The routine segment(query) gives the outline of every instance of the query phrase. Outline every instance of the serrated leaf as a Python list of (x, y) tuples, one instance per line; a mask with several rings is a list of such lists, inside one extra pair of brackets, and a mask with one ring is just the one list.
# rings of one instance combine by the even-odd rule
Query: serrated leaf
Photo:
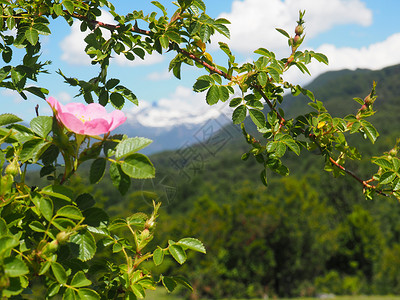
[(51, 131), (52, 129), (53, 122), (53, 118), (49, 116), (38, 116), (31, 120), (30, 125), (32, 130), (38, 135), (43, 138), (46, 138)]
[(96, 158), (91, 165), (89, 175), (89, 180), (91, 184), (94, 184), (99, 182), (103, 177), (105, 173), (106, 165), (106, 159), (102, 158)]
[(79, 252), (77, 256), (80, 260), (85, 261), (89, 260), (93, 257), (96, 252), (96, 244), (95, 240), (93, 236), (89, 231), (85, 230), (84, 231), (74, 235), (70, 237), (70, 242), (77, 244), (79, 247)]
[(162, 276), (162, 282), (164, 286), (167, 290), (169, 292), (173, 292), (175, 289), (177, 285), (177, 283), (170, 277)]
[(52, 219), (53, 213), (53, 203), (51, 199), (44, 197), (43, 197), (36, 196), (31, 199), (37, 208), (41, 213), (45, 219), (49, 221)]
[(84, 271), (78, 271), (73, 277), (70, 285), (77, 288), (78, 287), (82, 287), (91, 285), (93, 283), (89, 280), (88, 280), (83, 272)]
[(214, 23), (213, 27), (220, 33), (229, 39), (230, 37), (230, 32), (228, 28), (224, 24), (218, 23)]
[(285, 30), (278, 28), (274, 28), (283, 35), (288, 38), (290, 38), (290, 36)]
[(105, 89), (109, 89), (109, 90), (117, 86), (120, 82), (120, 80), (115, 78), (113, 78), (109, 79), (106, 83), (105, 87), (107, 88)]
[(140, 284), (135, 284), (131, 286), (131, 288), (137, 298), (142, 299), (145, 297), (145, 292), (143, 288)]
[(51, 268), (56, 279), (60, 284), (66, 284), (67, 282), (67, 276), (66, 272), (64, 268), (60, 263), (56, 262), (52, 262), (51, 264)]
[(74, 193), (71, 189), (66, 187), (67, 186), (55, 185), (51, 185), (44, 187), (41, 191), (41, 193), (49, 196), (54, 197), (71, 202), (74, 197)]
[(110, 94), (110, 100), (114, 107), (121, 109), (124, 105), (125, 101), (123, 96), (119, 93), (118, 92), (114, 92)]
[(368, 138), (369, 138), (372, 143), (375, 143), (376, 139), (378, 138), (379, 134), (375, 128), (372, 124), (365, 120), (362, 120), (360, 121), (364, 132)]
[(33, 28), (29, 28), (29, 29), (25, 31), (25, 36), (28, 41), (33, 45), (37, 45), (36, 44), (38, 41), (38, 35), (39, 35), (37, 30)]
[(122, 163), (121, 168), (123, 172), (132, 178), (142, 179), (153, 178), (155, 175), (155, 169), (153, 165), (147, 156), (138, 153), (134, 153), (125, 158), (125, 159)]
[(378, 158), (376, 159), (372, 159), (372, 162), (385, 169), (392, 169), (393, 166), (392, 165), (387, 159), (383, 158)]
[(293, 140), (286, 140), (282, 141), (284, 142), (286, 146), (290, 148), (296, 155), (300, 155), (300, 146)]
[(109, 170), (113, 185), (118, 188), (118, 189), (123, 196), (128, 190), (130, 186), (131, 182), (131, 180), (129, 176), (123, 172), (120, 165), (116, 163), (111, 163)]
[(152, 143), (153, 141), (147, 138), (141, 137), (135, 137), (133, 138), (129, 138), (124, 140), (117, 145), (115, 155), (116, 159), (120, 159), (127, 156), (135, 153), (146, 147)]
[(219, 100), (219, 89), (217, 85), (212, 85), (207, 92), (206, 96), (206, 100), (209, 105), (212, 105), (216, 104)]
[(17, 277), (22, 276), (30, 272), (27, 266), (23, 261), (18, 258), (14, 257), (6, 257), (3, 261), (3, 266), (4, 274), (9, 277)]
[(11, 124), (23, 121), (23, 120), (19, 118), (19, 117), (13, 114), (9, 113), (5, 113), (0, 115), (0, 126), (8, 125)]
[(47, 291), (47, 295), (48, 297), (52, 297), (56, 295), (59, 291), (61, 287), (61, 285), (57, 282), (53, 282), (49, 287)]
[(396, 177), (396, 173), (395, 173), (391, 171), (386, 171), (388, 172), (384, 172), (380, 177), (380, 184), (390, 184)]
[(183, 238), (176, 243), (176, 245), (179, 245), (183, 247), (183, 249), (188, 249), (199, 252), (206, 254), (206, 250), (203, 244), (200, 240), (193, 238)]
[(259, 72), (257, 76), (257, 77), (259, 84), (263, 87), (267, 84), (268, 78), (267, 74), (264, 72)]
[(232, 115), (232, 119), (234, 124), (238, 124), (242, 123), (245, 119), (246, 117), (247, 109), (245, 105), (239, 105), (234, 111)]
[(91, 300), (99, 300), (100, 298), (100, 297), (97, 292), (91, 289), (86, 288), (82, 288), (78, 290), (78, 297), (79, 295), (80, 299)]
[(0, 256), (5, 252), (19, 245), (19, 240), (11, 236), (3, 236), (1, 237), (0, 238)]
[(46, 230), (46, 229), (43, 224), (37, 221), (34, 221), (30, 223), (29, 226), (31, 229), (37, 232), (45, 232)]
[(71, 205), (67, 205), (62, 207), (57, 211), (56, 215), (59, 216), (77, 220), (81, 220), (83, 217), (81, 211), (76, 207)]
[(249, 112), (249, 114), (252, 120), (257, 127), (261, 128), (265, 127), (266, 121), (265, 115), (264, 115), (262, 111), (254, 109), (250, 109)]
[(173, 258), (180, 264), (182, 264), (186, 261), (187, 257), (187, 256), (185, 252), (182, 247), (176, 244), (172, 244), (174, 245), (170, 245), (168, 249)]
[(159, 246), (153, 253), (153, 260), (155, 265), (157, 266), (161, 264), (163, 262), (164, 258), (164, 252)]
[(39, 34), (46, 35), (50, 35), (51, 33), (51, 32), (47, 25), (46, 25), (42, 23), (36, 23), (32, 26)]
[(74, 10), (74, 5), (72, 1), (68, 0), (65, 0), (62, 2), (64, 6), (69, 13), (69, 14), (73, 14)]

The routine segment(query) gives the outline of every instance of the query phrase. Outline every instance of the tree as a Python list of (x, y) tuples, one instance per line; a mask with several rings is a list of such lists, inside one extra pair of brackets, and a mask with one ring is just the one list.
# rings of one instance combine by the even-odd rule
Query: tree
[[(19, 295), (27, 288), (34, 277), (42, 278), (47, 288), (47, 298), (59, 293), (67, 299), (82, 298), (96, 299), (123, 296), (127, 299), (142, 298), (146, 289), (154, 288), (156, 282), (162, 282), (169, 291), (173, 290), (178, 283), (190, 286), (183, 278), (162, 276), (157, 280), (140, 264), (151, 257), (156, 265), (160, 265), (165, 255), (170, 255), (181, 264), (186, 261), (186, 249), (205, 252), (204, 246), (197, 240), (189, 238), (170, 243), (166, 248), (157, 247), (154, 251), (142, 252), (152, 237), (159, 204), (154, 204), (154, 212), (149, 216), (139, 213), (110, 222), (105, 212), (93, 206), (95, 202), (91, 194), (74, 195), (72, 190), (65, 185), (84, 161), (91, 161), (90, 180), (92, 184), (98, 183), (105, 173), (106, 163), (110, 163), (109, 173), (114, 184), (122, 194), (126, 193), (132, 178), (151, 178), (156, 171), (147, 157), (136, 152), (148, 145), (151, 141), (145, 138), (131, 138), (116, 135), (112, 136), (108, 133), (125, 120), (123, 114), (117, 111), (106, 117), (100, 106), (112, 105), (119, 110), (127, 100), (137, 104), (136, 96), (116, 78), (108, 78), (107, 70), (114, 54), (123, 55), (128, 59), (143, 58), (152, 53), (176, 52), (176, 56), (171, 60), (169, 68), (177, 78), (181, 77), (181, 65), (186, 64), (204, 69), (206, 74), (198, 78), (193, 87), (196, 92), (206, 92), (206, 100), (209, 105), (228, 100), (237, 87), (243, 96), (230, 99), (230, 106), (235, 108), (232, 117), (234, 124), (242, 124), (243, 133), (251, 148), (242, 158), (253, 155), (262, 166), (261, 179), (267, 185), (266, 168), (287, 176), (290, 170), (280, 160), (288, 150), (298, 155), (300, 151), (317, 149), (326, 159), (325, 169), (337, 175), (348, 174), (362, 184), (366, 198), (370, 198), (375, 194), (392, 195), (400, 199), (400, 161), (397, 157), (398, 143), (389, 152), (371, 161), (380, 168), (369, 180), (363, 180), (344, 167), (346, 159), (360, 159), (359, 151), (346, 142), (346, 134), (361, 133), (373, 143), (379, 135), (367, 118), (374, 114), (375, 83), (368, 97), (354, 99), (361, 105), (358, 111), (343, 118), (333, 118), (324, 107), (322, 102), (315, 99), (312, 92), (284, 81), (284, 74), (290, 67), (297, 67), (304, 73), (309, 73), (306, 66), (312, 59), (328, 64), (325, 54), (298, 50), (304, 38), (304, 12), (300, 12), (293, 38), (284, 29), (276, 29), (288, 39), (291, 52), (287, 58), (279, 59), (264, 47), (254, 51), (259, 57), (255, 62), (239, 65), (227, 44), (219, 43), (220, 48), (227, 56), (227, 67), (216, 65), (207, 50), (207, 44), (216, 32), (229, 38), (228, 19), (211, 19), (205, 12), (206, 6), (202, 0), (178, 0), (176, 10), (170, 17), (162, 4), (156, 1), (151, 2), (161, 14), (154, 12), (146, 16), (138, 9), (124, 16), (117, 13), (113, 4), (106, 0), (81, 1), (77, 0), (1, 1), (0, 29), (2, 58), (6, 65), (0, 69), (0, 86), (17, 92), (26, 100), (27, 92), (47, 100), (54, 112), (54, 117), (39, 116), (30, 122), (30, 128), (19, 124), (20, 120), (16, 115), (4, 114), (0, 116), (1, 160), (4, 170), (1, 175), (0, 240), (0, 284), (3, 297)], [(55, 19), (63, 19), (70, 25), (77, 21), (81, 22), (81, 31), (89, 30), (85, 51), (99, 69), (98, 75), (87, 81), (65, 75), (62, 71), (58, 71), (68, 85), (79, 88), (78, 96), (82, 96), (89, 105), (85, 109), (80, 103), (63, 107), (55, 99), (47, 98), (47, 88), (31, 85), (43, 74), (48, 63), (40, 61), (41, 35), (51, 35), (51, 21)], [(307, 94), (314, 112), (287, 120), (281, 107), (284, 89), (290, 90), (293, 95)], [(100, 264), (90, 264), (99, 247), (112, 247), (112, 252), (121, 254), (124, 265), (102, 264), (104, 276), (90, 280), (84, 275)], [(44, 188), (30, 187), (25, 184), (26, 167), (31, 164), (39, 164), (41, 176), (47, 176), (51, 184)], [(259, 140), (247, 133), (243, 122), (248, 114), (263, 137)], [(118, 25), (105, 24), (96, 19), (101, 13), (101, 6), (113, 15)], [(20, 65), (9, 65), (16, 48), (26, 52)], [(128, 229), (132, 234), (132, 240), (115, 237), (111, 232), (122, 228)], [(84, 115), (83, 119), (74, 115), (88, 110), (93, 115)], [(144, 21), (149, 28), (140, 28), (137, 21)], [(106, 38), (101, 29), (108, 30), (111, 36)], [(263, 112), (264, 105), (270, 109), (266, 116)], [(96, 116), (92, 123), (91, 116)]]

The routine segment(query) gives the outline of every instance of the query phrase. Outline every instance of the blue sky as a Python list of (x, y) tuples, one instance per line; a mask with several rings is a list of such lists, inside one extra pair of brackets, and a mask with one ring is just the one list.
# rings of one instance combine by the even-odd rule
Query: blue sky
[[(231, 40), (226, 41), (221, 35), (215, 37), (208, 51), (217, 59), (222, 59), (216, 46), (216, 40), (228, 42), (240, 63), (253, 59), (252, 52), (260, 46), (275, 51), (278, 57), (286, 57), (290, 52), (286, 39), (273, 28), (280, 27), (293, 34), (299, 10), (306, 10), (305, 23), (306, 39), (302, 47), (326, 54), (330, 61), (330, 66), (314, 63), (309, 67), (313, 76), (303, 75), (295, 70), (288, 72), (285, 79), (294, 83), (306, 84), (318, 75), (329, 70), (365, 68), (377, 69), (400, 63), (400, 19), (398, 15), (400, 8), (400, 1), (396, 0), (216, 0), (204, 0), (209, 15), (213, 17), (221, 16), (230, 20)], [(226, 112), (226, 105), (206, 106), (204, 94), (196, 94), (191, 90), (195, 79), (204, 73), (193, 68), (184, 67), (181, 81), (167, 73), (169, 61), (174, 56), (170, 53), (164, 56), (153, 55), (144, 61), (137, 60), (132, 64), (120, 57), (115, 58), (110, 68), (110, 76), (121, 78), (121, 83), (133, 90), (140, 102), (139, 107), (128, 105), (125, 110), (128, 116), (128, 122), (138, 122), (147, 126), (161, 127), (182, 123), (201, 123), (204, 119), (216, 117), (220, 114)], [(49, 67), (50, 75), (43, 75), (40, 84), (50, 89), (50, 95), (65, 103), (73, 101), (84, 102), (83, 98), (72, 98), (78, 91), (65, 85), (61, 77), (54, 72), (59, 68), (67, 75), (87, 79), (91, 78), (98, 71), (97, 67), (91, 66), (83, 51), (85, 33), (79, 33), (79, 24), (70, 27), (60, 20), (51, 25), (52, 35), (48, 37), (41, 37), (43, 43), (42, 58), (54, 62)], [(46, 103), (35, 96), (29, 96), (28, 101), (21, 100), (18, 95), (2, 89), (3, 104), (0, 113), (11, 112), (27, 120), (35, 116), (34, 106), (40, 104), (40, 114), (47, 115), (51, 113)], [(138, 1), (120, 0), (114, 2), (119, 12), (126, 13), (134, 9), (149, 12), (156, 9), (146, 0)], [(171, 15), (175, 6), (168, 1), (159, 1), (167, 7)], [(101, 20), (112, 22), (112, 18), (105, 13)]]

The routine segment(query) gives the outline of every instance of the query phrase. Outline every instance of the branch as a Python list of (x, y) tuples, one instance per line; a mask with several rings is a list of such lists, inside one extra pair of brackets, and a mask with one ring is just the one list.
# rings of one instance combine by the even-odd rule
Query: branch
[[(213, 66), (191, 53), (181, 48), (175, 43), (169, 47), (176, 51), (193, 60), (207, 69), (212, 73), (218, 74), (226, 79), (231, 81), (233, 79), (232, 76)], [(367, 181), (363, 180), (352, 172), (353, 171), (348, 170), (343, 166), (338, 163), (330, 156), (329, 157), (330, 162), (360, 183), (366, 188), (373, 189), (379, 194), (387, 197), (388, 195), (380, 190), (375, 186), (367, 183), (371, 181)], [(105, 23), (95, 20), (91, 20), (84, 16), (74, 13), (70, 15), (66, 10), (66, 13), (75, 18), (89, 22), (96, 27), (100, 27), (105, 28), (112, 31), (120, 28), (120, 25), (114, 25)], [(280, 121), (280, 129), (287, 122), (273, 106), (270, 100), (263, 91), (261, 86), (254, 84), (249, 85), (259, 92), (262, 97), (265, 101), (271, 110), (275, 112)], [(137, 33), (149, 36), (151, 36), (152, 32), (148, 30), (144, 30), (139, 28), (136, 22), (130, 30)]]
[(330, 162), (340, 169), (352, 177), (364, 186), (364, 188), (367, 188), (375, 190), (378, 194), (388, 197), (388, 195), (382, 191), (378, 189), (376, 188), (378, 187), (369, 184), (370, 181), (365, 181), (360, 178), (351, 171), (346, 169), (345, 167), (336, 162), (333, 158), (329, 156), (329, 158)]

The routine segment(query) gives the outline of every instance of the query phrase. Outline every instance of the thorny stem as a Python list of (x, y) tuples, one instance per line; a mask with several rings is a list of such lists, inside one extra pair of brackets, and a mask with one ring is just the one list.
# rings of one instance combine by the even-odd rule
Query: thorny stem
[[(232, 76), (213, 66), (191, 53), (181, 48), (175, 43), (173, 43), (170, 48), (182, 54), (200, 64), (210, 71), (212, 73), (218, 74), (228, 80), (232, 81)], [(365, 187), (363, 188), (373, 189), (379, 194), (384, 196), (388, 196), (387, 194), (380, 190), (375, 186), (368, 183), (374, 180), (367, 181), (363, 180), (351, 171), (347, 169), (343, 166), (338, 163), (330, 156), (329, 157), (330, 162), (360, 183)], [(280, 121), (280, 128), (285, 125), (286, 121), (273, 106), (271, 102), (264, 92), (261, 87), (255, 84), (252, 84), (251, 87), (258, 91), (267, 104), (271, 110), (275, 112)], [(73, 17), (90, 22), (96, 27), (100, 27), (108, 29), (112, 31), (117, 29), (121, 26), (117, 25), (108, 24), (98, 21), (94, 20), (90, 20), (86, 17), (75, 13), (73, 14), (69, 14)], [(132, 32), (136, 32), (144, 35), (151, 36), (152, 33), (150, 31), (141, 29), (135, 24), (131, 29)], [(285, 66), (285, 70), (287, 68), (288, 62)], [(68, 13), (66, 10), (65, 12), (67, 15)]]

